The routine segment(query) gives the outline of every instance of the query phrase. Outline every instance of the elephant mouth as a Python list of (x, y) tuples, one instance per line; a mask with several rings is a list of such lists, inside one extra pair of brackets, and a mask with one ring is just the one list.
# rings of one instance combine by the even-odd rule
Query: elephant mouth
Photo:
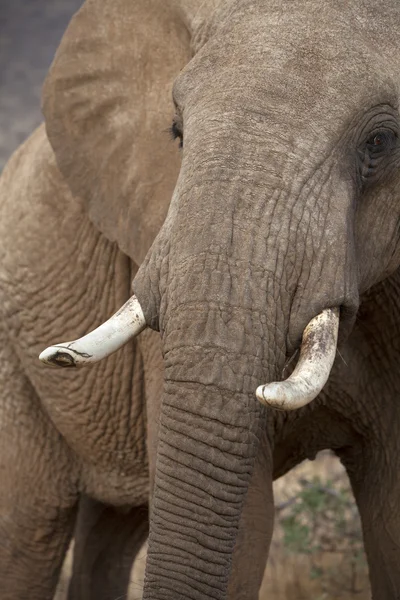
[[(304, 330), (302, 340), (299, 359), (293, 372), (285, 381), (273, 382), (259, 386), (256, 391), (256, 396), (261, 403), (278, 410), (286, 411), (295, 410), (308, 404), (318, 395), (328, 380), (336, 353), (339, 325), (339, 307), (325, 309), (311, 320)], [(68, 367), (78, 367), (97, 362), (113, 353), (141, 332), (146, 326), (144, 314), (137, 298), (133, 295), (115, 315), (92, 332), (72, 342), (66, 342), (49, 347), (40, 354), (39, 359), (49, 366)]]

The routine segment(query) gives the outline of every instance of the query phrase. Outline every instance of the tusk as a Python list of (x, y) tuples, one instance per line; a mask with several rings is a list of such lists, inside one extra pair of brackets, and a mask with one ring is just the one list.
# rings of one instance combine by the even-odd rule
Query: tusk
[(293, 410), (303, 407), (314, 399), (326, 384), (335, 358), (336, 352), (339, 324), (339, 308), (326, 309), (309, 322), (304, 331), (298, 364), (290, 377), (282, 382), (274, 382), (257, 387), (256, 395), (262, 404), (281, 410)]
[(131, 339), (138, 335), (146, 326), (145, 318), (139, 302), (136, 296), (132, 296), (112, 317), (93, 331), (78, 340), (57, 344), (46, 349), (40, 354), (39, 359), (47, 365), (65, 367), (76, 367), (97, 362), (119, 349)]

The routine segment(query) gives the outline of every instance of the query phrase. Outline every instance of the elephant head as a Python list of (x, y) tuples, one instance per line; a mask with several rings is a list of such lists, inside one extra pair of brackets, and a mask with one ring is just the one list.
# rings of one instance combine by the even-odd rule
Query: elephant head
[[(136, 0), (87, 0), (66, 31), (43, 90), (47, 132), (61, 170), (74, 193), (86, 203), (89, 215), (102, 232), (141, 266), (133, 282), (134, 298), (112, 319), (86, 338), (47, 349), (42, 356), (46, 362), (70, 366), (104, 357), (147, 325), (161, 332), (165, 370), (144, 598), (225, 598), (238, 525), (261, 436), (271, 415), (256, 399), (279, 408), (297, 408), (314, 399), (326, 381), (335, 355), (338, 324), (343, 341), (350, 333), (362, 293), (397, 269), (400, 264), (398, 175), (399, 153), (399, 76), (397, 62), (399, 41), (394, 33), (400, 22), (397, 0), (380, 7), (378, 19), (374, 2), (294, 1), (286, 8), (276, 0)], [(173, 116), (172, 130), (182, 143), (181, 165), (163, 133)], [(300, 359), (290, 381), (280, 382), (283, 366), (301, 345)]]

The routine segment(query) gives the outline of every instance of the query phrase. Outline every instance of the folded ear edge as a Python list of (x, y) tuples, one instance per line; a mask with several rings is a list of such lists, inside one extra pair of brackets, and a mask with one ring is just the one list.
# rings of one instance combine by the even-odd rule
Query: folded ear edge
[(174, 79), (191, 57), (189, 32), (176, 3), (163, 0), (87, 0), (73, 18), (63, 38), (43, 87), (43, 109), (48, 137), (55, 153), (57, 163), (71, 190), (87, 204), (89, 216), (96, 226), (136, 262), (140, 264), (164, 220), (179, 170), (180, 157), (166, 131), (172, 119), (174, 111), (171, 94)]

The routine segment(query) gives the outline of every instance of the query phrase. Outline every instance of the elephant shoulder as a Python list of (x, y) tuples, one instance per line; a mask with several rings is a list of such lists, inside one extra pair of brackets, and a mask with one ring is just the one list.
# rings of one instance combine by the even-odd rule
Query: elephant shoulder
[(0, 271), (4, 277), (6, 273), (14, 280), (16, 276), (25, 278), (28, 272), (37, 276), (40, 269), (46, 270), (46, 266), (57, 260), (58, 248), (71, 236), (70, 232), (85, 220), (84, 203), (73, 194), (57, 166), (54, 154), (47, 138), (44, 126), (40, 125), (31, 135), (13, 154), (6, 165), (0, 178)]
[(38, 217), (45, 212), (59, 212), (69, 206), (79, 204), (79, 199), (72, 194), (67, 183), (58, 168), (54, 154), (47, 137), (43, 123), (29, 137), (13, 154), (6, 165), (0, 179), (0, 211), (3, 223), (12, 219), (25, 219), (30, 215)]

